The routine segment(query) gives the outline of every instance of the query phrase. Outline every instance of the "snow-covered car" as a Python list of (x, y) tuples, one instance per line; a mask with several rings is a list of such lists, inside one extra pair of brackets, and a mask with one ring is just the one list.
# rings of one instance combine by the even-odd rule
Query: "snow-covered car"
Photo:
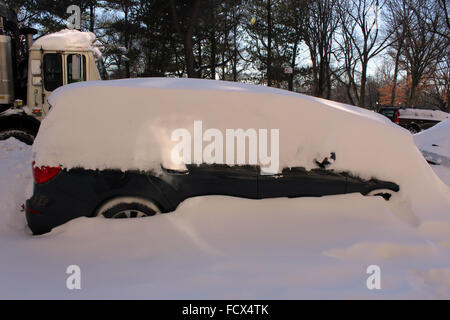
[(436, 165), (442, 165), (450, 168), (450, 118), (441, 122), (429, 129), (414, 135), (414, 139), (419, 149), (423, 154), (426, 160), (430, 163)]
[[(433, 173), (415, 146), (410, 134), (377, 113), (331, 101), (277, 89), (246, 84), (207, 80), (153, 78), (104, 81), (72, 84), (58, 89), (50, 96), (51, 111), (43, 122), (33, 147), (34, 188), (25, 205), (28, 224), (34, 234), (42, 234), (74, 218), (100, 216), (111, 218), (150, 216), (157, 213), (174, 211), (185, 198), (206, 195), (225, 195), (257, 199), (279, 197), (322, 196), (357, 192), (366, 195), (378, 195), (392, 202), (399, 196), (398, 203), (409, 202), (408, 207), (414, 207), (416, 189), (408, 189), (418, 178), (423, 184), (434, 183), (428, 176)], [(396, 165), (392, 159), (405, 159), (402, 164)]]

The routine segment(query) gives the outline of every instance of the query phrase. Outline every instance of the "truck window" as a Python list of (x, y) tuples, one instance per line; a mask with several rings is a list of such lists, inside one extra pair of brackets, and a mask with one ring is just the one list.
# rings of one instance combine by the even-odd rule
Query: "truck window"
[(44, 55), (43, 63), (44, 67), (44, 88), (48, 91), (52, 91), (59, 87), (63, 85), (62, 68), (62, 59), (60, 54), (54, 53), (49, 53)]
[[(68, 84), (81, 81), (86, 81), (86, 58), (84, 55), (78, 54), (71, 54), (67, 55), (67, 66)], [(78, 57), (78, 61), (83, 61), (77, 66), (78, 68), (78, 72), (77, 72), (81, 77), (76, 76), (74, 77), (72, 73), (73, 69), (72, 67), (74, 60), (75, 62), (76, 57)]]

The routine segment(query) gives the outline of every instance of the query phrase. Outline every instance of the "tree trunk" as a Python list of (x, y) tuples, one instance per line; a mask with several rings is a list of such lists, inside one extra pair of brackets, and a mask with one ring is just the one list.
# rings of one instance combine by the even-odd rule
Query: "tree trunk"
[(450, 88), (447, 86), (446, 94), (447, 98), (446, 105), (447, 105), (446, 112), (450, 113)]
[(318, 74), (317, 60), (316, 59), (317, 57), (310, 48), (310, 53), (312, 64), (313, 85), (312, 90), (312, 95), (318, 97), (319, 95), (319, 88), (318, 81), (319, 83)]
[[(332, 87), (331, 78), (330, 63), (328, 62), (326, 66), (326, 75), (327, 93), (326, 98), (329, 99), (331, 98), (331, 91)], [(328, 61), (330, 60), (328, 59), (327, 59)]]
[(195, 71), (195, 60), (193, 52), (193, 48), (192, 37), (190, 37), (187, 33), (184, 39), (184, 51), (186, 62), (186, 68), (187, 76), (190, 78), (194, 78), (198, 77)]
[(293, 87), (294, 73), (296, 62), (297, 51), (299, 39), (298, 34), (295, 40), (292, 57), (291, 64), (292, 72), (289, 76), (288, 89), (289, 91), (293, 91)]
[(362, 108), (366, 107), (365, 106), (366, 84), (367, 78), (367, 62), (364, 62), (364, 64), (362, 66), (361, 80), (360, 87), (359, 101), (358, 106)]
[(367, 72), (367, 68), (369, 60), (367, 54), (368, 56), (367, 47), (367, 43), (365, 42), (363, 50), (363, 55), (361, 63), (362, 67), (361, 73), (360, 88), (360, 94), (358, 106), (362, 108), (365, 108), (365, 98), (366, 92)]
[(171, 0), (171, 5), (172, 17), (175, 28), (180, 36), (183, 42), (184, 46), (184, 52), (186, 64), (186, 70), (188, 78), (199, 78), (199, 73), (195, 69), (195, 59), (193, 51), (193, 33), (194, 27), (197, 22), (200, 6), (201, 0), (195, 0), (191, 12), (189, 22), (186, 32), (183, 32), (180, 27), (176, 10), (176, 0)]
[(272, 27), (271, 4), (271, 0), (267, 0), (267, 15), (268, 33), (267, 64), (267, 84), (269, 87), (272, 86)]
[(232, 65), (233, 81), (236, 82), (237, 80), (237, 54), (238, 56), (237, 47), (237, 23), (235, 20), (235, 11), (233, 8), (233, 58)]
[(398, 74), (399, 64), (401, 52), (400, 43), (398, 49), (397, 47), (397, 52), (396, 54), (394, 70), (393, 81), (393, 85), (391, 95), (391, 106), (394, 106), (395, 104), (396, 95), (397, 83)]
[(89, 8), (90, 25), (89, 28), (90, 32), (94, 32), (95, 26), (95, 7), (92, 3), (91, 5), (90, 3)]
[(418, 78), (414, 77), (411, 82), (411, 87), (408, 99), (408, 107), (412, 107), (413, 108), (418, 107), (416, 106), (417, 100), (417, 88), (419, 84)]
[(216, 71), (216, 50), (217, 52), (216, 43), (216, 34), (214, 26), (210, 34), (211, 49), (210, 62), (211, 73), (210, 76), (211, 79), (215, 79)]
[[(202, 78), (202, 70), (201, 66), (203, 65), (202, 44), (202, 39), (198, 38), (197, 47), (198, 47), (197, 64), (196, 66), (194, 58), (194, 73), (195, 74), (194, 78)], [(200, 68), (195, 68), (197, 66)]]
[[(127, 50), (129, 49), (130, 33), (129, 27), (128, 12), (128, 7), (125, 7), (124, 11), (125, 23), (125, 36), (124, 34), (125, 40), (125, 46)], [(125, 76), (126, 78), (130, 78), (130, 65), (128, 60), (126, 61), (125, 62), (125, 70), (126, 74)]]

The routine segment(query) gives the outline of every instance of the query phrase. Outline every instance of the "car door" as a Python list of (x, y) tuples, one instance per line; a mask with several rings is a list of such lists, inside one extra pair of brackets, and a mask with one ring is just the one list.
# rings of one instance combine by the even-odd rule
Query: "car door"
[(254, 199), (258, 197), (257, 186), (257, 182), (258, 170), (256, 166), (239, 166), (237, 165), (231, 166), (220, 164), (202, 164), (200, 165), (187, 165), (187, 171), (168, 170), (163, 168), (165, 177), (164, 178), (177, 192), (180, 200), (195, 196), (212, 195), (223, 195), (250, 198)]
[(289, 197), (314, 196), (318, 196), (338, 194), (342, 194), (346, 192), (346, 176), (330, 170), (322, 169), (315, 169), (308, 171), (300, 167), (295, 167), (293, 168), (284, 168), (280, 174), (272, 175), (259, 175), (258, 182), (259, 194), (260, 198)]

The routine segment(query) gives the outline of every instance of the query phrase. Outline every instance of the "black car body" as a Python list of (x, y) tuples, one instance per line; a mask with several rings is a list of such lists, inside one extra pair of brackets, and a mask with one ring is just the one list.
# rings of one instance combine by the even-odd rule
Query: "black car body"
[(319, 168), (308, 171), (302, 168), (285, 168), (279, 175), (262, 175), (257, 166), (244, 166), (204, 165), (189, 165), (187, 171), (163, 170), (161, 175), (156, 175), (152, 172), (109, 170), (86, 170), (80, 168), (60, 171), (51, 179), (43, 183), (35, 183), (33, 196), (26, 201), (26, 215), (29, 227), (35, 235), (48, 232), (53, 228), (75, 218), (83, 216), (90, 217), (96, 216), (100, 207), (108, 200), (126, 196), (149, 200), (155, 204), (162, 213), (175, 210), (180, 203), (187, 198), (208, 195), (222, 195), (256, 199), (280, 197), (313, 197), (358, 192), (364, 195), (380, 190), (380, 195), (390, 197), (384, 191), (389, 190), (394, 192), (400, 190), (396, 183), (372, 179), (367, 181), (347, 173)]

